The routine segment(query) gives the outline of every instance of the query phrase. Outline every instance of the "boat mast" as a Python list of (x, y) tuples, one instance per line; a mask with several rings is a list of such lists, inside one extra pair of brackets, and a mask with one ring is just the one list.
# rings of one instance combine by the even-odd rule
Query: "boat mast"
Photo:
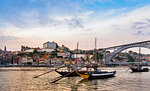
[(97, 70), (98, 65), (97, 56), (97, 45), (96, 47), (97, 42), (96, 44), (97, 40), (95, 37), (95, 60), (94, 71), (98, 72), (97, 71), (98, 69)]
[[(77, 58), (78, 52), (79, 42), (77, 42), (77, 48), (76, 59), (79, 59)], [(76, 60), (77, 63), (78, 63), (77, 61), (79, 60)], [(79, 64), (77, 64), (76, 68), (78, 65)]]
[(77, 47), (76, 58), (77, 59), (78, 50), (79, 42), (77, 42)]
[(77, 42), (77, 53), (78, 55), (78, 50), (79, 42)]
[(138, 64), (138, 68), (140, 65), (140, 59), (141, 51), (141, 47), (139, 47), (139, 55)]
[(95, 37), (95, 63), (97, 63), (97, 45), (96, 47), (97, 44), (96, 43), (97, 39)]

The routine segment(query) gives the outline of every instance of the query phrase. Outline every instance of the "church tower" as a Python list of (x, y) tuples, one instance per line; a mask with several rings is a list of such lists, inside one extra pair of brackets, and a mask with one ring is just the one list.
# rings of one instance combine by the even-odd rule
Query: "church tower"
[(4, 50), (6, 53), (6, 47), (5, 45)]

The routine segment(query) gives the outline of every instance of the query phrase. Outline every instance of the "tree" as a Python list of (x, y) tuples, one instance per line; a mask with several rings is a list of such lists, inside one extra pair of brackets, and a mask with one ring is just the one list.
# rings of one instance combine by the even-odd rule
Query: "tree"
[(132, 56), (128, 54), (127, 56), (128, 60), (128, 62), (134, 62), (135, 61), (133, 57)]
[(26, 54), (28, 55), (26, 56), (33, 57), (33, 54), (35, 53), (31, 52), (28, 54)]
[(103, 59), (103, 54), (101, 53), (99, 53), (99, 59)]
[(51, 56), (52, 58), (57, 57), (57, 52), (56, 51), (52, 51), (51, 54)]
[(18, 53), (18, 56), (23, 56), (27, 53)]
[(128, 53), (131, 54), (134, 52), (130, 50)]
[(35, 50), (32, 52), (37, 53), (37, 49), (33, 49)]
[(57, 58), (63, 58), (63, 56), (57, 56)]
[(110, 51), (106, 51), (106, 53), (110, 53)]
[(135, 55), (139, 54), (137, 52), (133, 52), (134, 56)]
[(123, 60), (123, 58), (119, 56), (118, 56), (114, 59)]

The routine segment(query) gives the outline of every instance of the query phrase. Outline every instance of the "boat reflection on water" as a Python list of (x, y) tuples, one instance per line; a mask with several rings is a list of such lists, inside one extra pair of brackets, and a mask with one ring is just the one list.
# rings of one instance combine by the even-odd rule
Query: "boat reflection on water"
[[(82, 79), (76, 84), (71, 86), (71, 91), (85, 90), (87, 90), (91, 89), (91, 88), (96, 90), (97, 88), (98, 90), (98, 81), (96, 80), (90, 81), (87, 79)], [(90, 87), (90, 88), (89, 89), (89, 87)]]
[[(92, 89), (97, 90), (101, 89), (100, 87), (99, 89), (99, 85), (101, 85), (107, 83), (107, 81), (108, 81), (113, 78), (115, 77), (114, 75), (114, 77), (102, 79), (95, 79), (91, 80), (87, 79), (81, 79), (76, 83), (78, 84), (72, 84), (71, 89), (71, 91), (85, 90), (94, 90)], [(101, 88), (103, 89), (105, 88)]]

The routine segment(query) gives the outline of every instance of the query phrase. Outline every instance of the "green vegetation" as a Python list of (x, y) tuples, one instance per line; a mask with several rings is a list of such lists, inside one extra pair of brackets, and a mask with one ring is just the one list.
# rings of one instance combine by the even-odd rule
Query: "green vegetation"
[(57, 58), (63, 58), (63, 56), (57, 56)]
[(50, 53), (51, 57), (52, 58), (57, 57), (57, 52), (55, 51), (53, 51)]
[(99, 59), (103, 59), (103, 54), (101, 53), (99, 53)]
[(32, 65), (32, 62), (27, 62), (27, 65)]
[(25, 55), (27, 53), (19, 53), (18, 56), (22, 56), (21, 57)]
[(118, 56), (114, 59), (122, 60), (125, 58)]
[(135, 62), (134, 58), (130, 55), (128, 53), (127, 58), (128, 58), (128, 62)]

